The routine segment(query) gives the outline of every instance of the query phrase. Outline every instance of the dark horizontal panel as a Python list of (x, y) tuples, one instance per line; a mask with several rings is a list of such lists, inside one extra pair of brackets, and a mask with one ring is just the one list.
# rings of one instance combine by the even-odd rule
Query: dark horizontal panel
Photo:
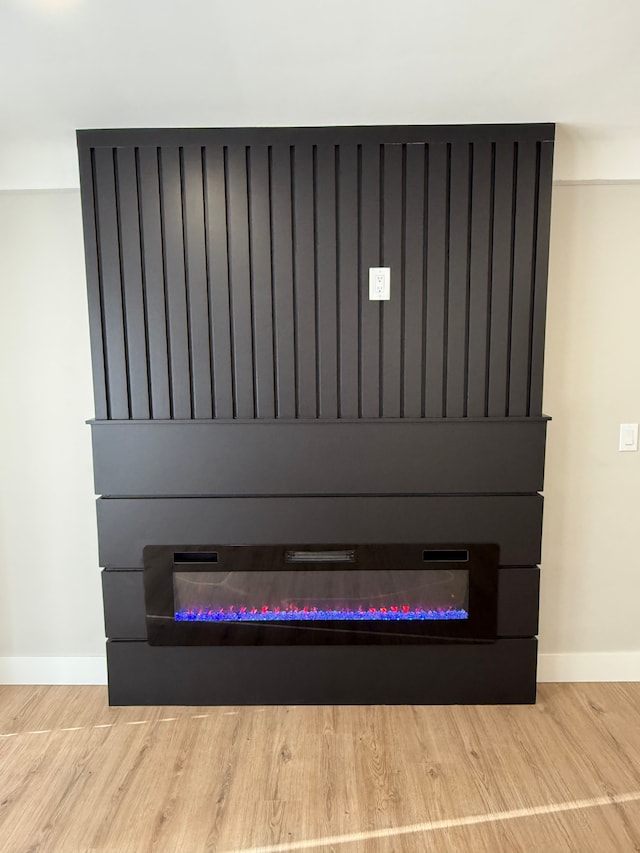
[(144, 584), (143, 586), (143, 570), (129, 571), (112, 571), (104, 570), (102, 574), (102, 582), (105, 628), (106, 636), (112, 639), (146, 639)]
[(498, 597), (498, 636), (503, 637), (532, 636), (538, 633), (539, 588), (540, 582), (540, 570), (536, 567), (520, 567), (499, 570)]
[(323, 646), (152, 647), (144, 642), (111, 641), (107, 643), (110, 705), (371, 704), (427, 704), (534, 703), (536, 689), (537, 639), (503, 639), (494, 643), (411, 646)]
[(432, 543), (492, 543), (500, 545), (500, 564), (515, 566), (530, 566), (539, 564), (543, 498), (538, 495), (514, 497), (503, 496), (391, 497), (203, 498), (99, 499), (97, 503), (100, 565), (106, 568), (133, 569), (142, 567), (143, 548), (148, 545), (187, 544), (209, 546), (213, 545), (286, 544), (293, 546), (308, 543), (319, 545), (347, 542), (369, 543), (421, 543), (427, 548)]
[[(145, 606), (142, 570), (129, 571), (105, 570), (102, 574), (106, 635), (109, 639), (138, 640), (146, 639)], [(498, 637), (520, 637), (533, 636), (537, 633), (538, 607), (539, 570), (535, 568), (508, 568), (500, 570), (498, 576)]]
[(323, 422), (287, 423), (259, 422), (248, 423), (94, 422), (92, 426), (96, 493), (104, 495), (125, 496), (299, 494), (324, 494), (533, 493), (542, 490), (546, 428), (545, 420), (497, 421), (469, 421), (463, 419), (434, 422)]
[(305, 127), (215, 128), (170, 128), (87, 130), (77, 130), (78, 148), (109, 146), (179, 145), (286, 144), (331, 142), (331, 144), (375, 142), (381, 143), (406, 143), (423, 142), (428, 143), (484, 141), (522, 141), (526, 140), (553, 141), (555, 133), (555, 125), (551, 123), (536, 124), (487, 124), (423, 126), (419, 125)]

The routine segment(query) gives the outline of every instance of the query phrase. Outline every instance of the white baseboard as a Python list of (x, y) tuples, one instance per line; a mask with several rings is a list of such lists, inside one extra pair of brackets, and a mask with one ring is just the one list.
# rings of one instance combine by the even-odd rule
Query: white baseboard
[(0, 657), (0, 684), (93, 685), (103, 685), (107, 683), (107, 671), (105, 656), (96, 657)]
[(540, 654), (538, 658), (537, 682), (615, 682), (640, 681), (640, 651), (633, 652)]
[[(640, 651), (636, 652), (539, 654), (537, 682), (577, 682), (640, 681)], [(103, 656), (93, 657), (0, 657), (0, 684), (103, 685), (107, 683), (106, 661)]]

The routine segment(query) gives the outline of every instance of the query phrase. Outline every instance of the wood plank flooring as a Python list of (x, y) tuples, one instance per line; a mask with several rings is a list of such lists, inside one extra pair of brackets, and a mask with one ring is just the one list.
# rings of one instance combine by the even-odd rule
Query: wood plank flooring
[(622, 853), (640, 850), (640, 684), (540, 684), (537, 706), (431, 707), (424, 706), (320, 707), (108, 708), (105, 687), (0, 687), (0, 852), (5, 853), (280, 853), (296, 850), (377, 853), (432, 851), (439, 853), (565, 853)]

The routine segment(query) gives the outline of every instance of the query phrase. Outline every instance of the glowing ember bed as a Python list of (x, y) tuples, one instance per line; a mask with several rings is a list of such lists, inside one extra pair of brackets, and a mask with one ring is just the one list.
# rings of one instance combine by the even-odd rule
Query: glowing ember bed
[(259, 609), (242, 607), (237, 610), (231, 607), (227, 610), (221, 608), (217, 610), (198, 608), (192, 608), (176, 612), (175, 621), (251, 622), (280, 621), (398, 621), (468, 619), (468, 613), (465, 609), (446, 608), (431, 609), (417, 608), (412, 609), (407, 605), (352, 610), (346, 607), (341, 609), (309, 607), (300, 608), (294, 605), (284, 608), (263, 606)]

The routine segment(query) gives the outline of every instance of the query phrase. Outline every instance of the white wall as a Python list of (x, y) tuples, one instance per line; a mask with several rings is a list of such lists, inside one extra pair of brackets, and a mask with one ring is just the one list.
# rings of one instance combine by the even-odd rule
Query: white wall
[(152, 127), (207, 127), (277, 125), (500, 123), (554, 121), (559, 124), (555, 177), (566, 180), (640, 178), (640, 50), (640, 3), (630, 0), (541, 0), (527, 5), (509, 0), (426, 2), (419, 0), (327, 0), (312, 4), (295, 0), (181, 0), (12, 0), (0, 1), (0, 78), (5, 82), (0, 120), (0, 189), (78, 187), (75, 128)]
[[(614, 666), (619, 674), (640, 679), (640, 640), (638, 608), (640, 600), (640, 550), (638, 540), (640, 509), (640, 453), (618, 452), (619, 423), (640, 421), (640, 359), (639, 336), (640, 300), (640, 185), (559, 186), (554, 188), (548, 310), (544, 410), (554, 418), (549, 426), (546, 471), (540, 647), (543, 652), (559, 654), (632, 652), (636, 654), (593, 660), (595, 679), (601, 667)], [(581, 668), (585, 662), (575, 659), (572, 664)]]
[[(104, 647), (89, 428), (84, 422), (93, 412), (79, 191), (55, 192), (0, 192), (0, 678), (13, 679), (26, 667), (34, 681), (67, 658), (103, 656)], [(60, 671), (60, 679), (77, 680), (82, 664), (67, 675)], [(90, 664), (90, 680), (101, 670)]]
[[(640, 508), (640, 453), (618, 453), (618, 422), (640, 421), (640, 359), (637, 328), (640, 315), (640, 185), (563, 186), (554, 188), (544, 408), (553, 418), (548, 431), (540, 640), (542, 678), (640, 678), (640, 634), (637, 629), (640, 594), (640, 555), (635, 528)], [(103, 637), (89, 432), (84, 422), (93, 413), (79, 196), (76, 191), (0, 193), (0, 680), (92, 680), (102, 678)]]

